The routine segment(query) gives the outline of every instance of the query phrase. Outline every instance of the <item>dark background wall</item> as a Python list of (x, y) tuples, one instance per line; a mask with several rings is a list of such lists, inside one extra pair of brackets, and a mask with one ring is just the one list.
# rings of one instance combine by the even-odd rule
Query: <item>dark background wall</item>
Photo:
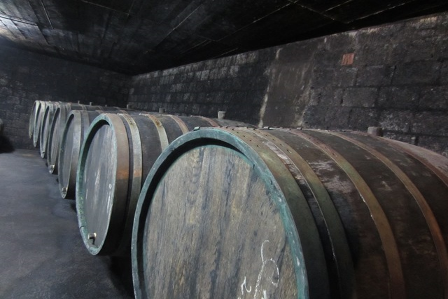
[(204, 61), (166, 70), (131, 77), (97, 68), (6, 47), (0, 47), (0, 117), (5, 124), (5, 134), (16, 148), (31, 148), (31, 143), (27, 135), (28, 122), (32, 104), (36, 100), (69, 101), (123, 107), (129, 102), (134, 108), (156, 112), (162, 106), (168, 113), (193, 114), (216, 117), (218, 110), (227, 110), (227, 118), (265, 126), (306, 127), (310, 128), (364, 130), (369, 126), (382, 126), (385, 131), (385, 136), (424, 146), (448, 156), (448, 12), (386, 25), (338, 34), (212, 60)]
[(4, 134), (9, 140), (14, 148), (32, 149), (32, 143), (28, 136), (28, 126), (30, 111), (35, 100), (80, 102), (86, 104), (92, 102), (98, 105), (118, 106), (125, 107), (127, 102), (129, 77), (124, 75), (85, 65), (7, 47), (0, 47), (0, 118), (4, 123)]
[(266, 89), (269, 82), (268, 69), (273, 59), (275, 52), (271, 49), (245, 53), (214, 60), (210, 60), (191, 64), (171, 69), (135, 76), (132, 79), (129, 102), (133, 108), (155, 111), (162, 107), (169, 113), (190, 114), (217, 117), (217, 111), (222, 110), (227, 111), (226, 118), (243, 120), (252, 123), (257, 123), (259, 119), (259, 112)]
[(161, 106), (171, 113), (198, 114), (215, 117), (218, 110), (227, 110), (227, 117), (260, 125), (294, 127), (299, 126), (324, 129), (345, 129), (365, 131), (368, 126), (380, 126), (384, 128), (385, 136), (423, 146), (448, 156), (448, 13), (443, 13), (392, 24), (333, 35), (213, 60), (205, 61), (167, 70), (132, 77), (129, 102), (133, 107), (155, 111)]

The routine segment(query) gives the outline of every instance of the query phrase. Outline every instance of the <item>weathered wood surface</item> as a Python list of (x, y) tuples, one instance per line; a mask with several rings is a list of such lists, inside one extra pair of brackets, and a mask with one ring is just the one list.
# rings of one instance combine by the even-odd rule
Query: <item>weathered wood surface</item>
[(30, 139), (34, 138), (33, 137), (35, 125), (37, 115), (41, 101), (35, 101), (33, 104), (32, 109), (30, 113), (29, 125), (28, 132)]
[(448, 159), (431, 152), (432, 159), (425, 159), (426, 152), (401, 144), (397, 146), (386, 139), (358, 134), (307, 130), (255, 130), (239, 128), (200, 129), (185, 135), (174, 142), (157, 160), (142, 189), (136, 210), (132, 241), (134, 287), (137, 298), (327, 298), (447, 298), (448, 284), (447, 248), (448, 244), (448, 186), (443, 177), (444, 169), (448, 169)]
[(51, 126), (48, 144), (47, 158), (47, 162), (48, 168), (50, 173), (57, 173), (58, 156), (59, 152), (61, 135), (67, 121), (67, 117), (71, 110), (83, 110), (81, 104), (62, 103), (56, 108), (53, 120)]
[(40, 154), (42, 158), (46, 158), (47, 148), (51, 127), (56, 109), (59, 107), (59, 103), (55, 102), (47, 102), (46, 105), (44, 114), (42, 120), (40, 131), (39, 148)]
[(47, 163), (49, 172), (52, 173), (57, 174), (58, 166), (58, 156), (60, 148), (60, 144), (61, 136), (65, 126), (69, 112), (75, 110), (96, 111), (100, 112), (111, 111), (115, 112), (126, 113), (126, 109), (116, 107), (112, 107), (94, 106), (71, 103), (60, 103), (59, 107), (56, 108), (54, 115), (53, 120), (51, 124), (50, 131), (48, 139), (47, 153)]
[[(197, 127), (207, 127), (220, 125), (220, 120), (214, 120), (201, 117), (188, 117), (158, 114), (143, 114), (135, 113), (130, 115), (120, 114), (103, 114), (94, 120), (82, 149), (77, 175), (76, 188), (76, 196), (79, 226), (85, 244), (90, 253), (105, 255), (122, 255), (129, 251), (133, 217), (137, 200), (144, 180), (159, 155), (170, 143), (183, 134)], [(114, 143), (99, 147), (96, 145), (102, 143), (97, 140), (103, 140), (105, 134), (112, 134)], [(225, 120), (225, 124), (237, 124)], [(113, 190), (110, 194), (101, 190)], [(99, 164), (89, 162), (97, 160)]]
[(75, 197), (76, 173), (80, 149), (90, 124), (100, 113), (95, 111), (73, 110), (69, 114), (61, 136), (60, 149), (58, 155), (59, 164), (58, 177), (59, 186), (62, 197), (68, 199), (74, 199)]
[(47, 104), (47, 102), (41, 101), (39, 105), (37, 107), (34, 126), (33, 131), (33, 145), (34, 147), (38, 147), (40, 143), (39, 143), (41, 127)]

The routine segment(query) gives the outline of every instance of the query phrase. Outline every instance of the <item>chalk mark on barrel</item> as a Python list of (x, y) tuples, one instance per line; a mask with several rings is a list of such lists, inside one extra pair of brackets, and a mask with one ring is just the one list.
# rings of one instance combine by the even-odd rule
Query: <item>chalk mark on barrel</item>
[[(280, 278), (280, 274), (279, 269), (276, 262), (271, 258), (266, 260), (264, 253), (264, 248), (265, 244), (270, 242), (269, 240), (265, 240), (262, 244), (260, 249), (261, 261), (262, 261), (261, 268), (258, 274), (257, 281), (255, 287), (254, 294), (253, 298), (256, 299), (258, 294), (261, 286), (263, 296), (262, 299), (267, 299), (267, 293), (261, 284), (261, 281), (265, 272), (266, 264), (271, 263), (275, 266), (276, 276), (276, 282), (271, 277), (270, 283), (277, 288), (279, 283)], [(252, 286), (247, 287), (247, 277), (245, 276), (242, 284), (241, 285), (241, 295), (244, 296), (246, 292), (248, 295), (252, 290)], [(238, 299), (242, 299), (242, 297), (238, 297)]]

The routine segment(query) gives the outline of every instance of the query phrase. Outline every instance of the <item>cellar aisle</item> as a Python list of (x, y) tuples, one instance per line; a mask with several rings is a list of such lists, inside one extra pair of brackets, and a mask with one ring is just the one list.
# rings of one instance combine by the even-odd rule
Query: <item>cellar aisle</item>
[(41, 159), (36, 150), (17, 150), (12, 153), (0, 153), (0, 298), (132, 298), (132, 287), (130, 283), (130, 272), (128, 263), (121, 260), (93, 256), (85, 249), (77, 227), (77, 220), (74, 201), (61, 199), (58, 190), (57, 176), (48, 173), (43, 159)]

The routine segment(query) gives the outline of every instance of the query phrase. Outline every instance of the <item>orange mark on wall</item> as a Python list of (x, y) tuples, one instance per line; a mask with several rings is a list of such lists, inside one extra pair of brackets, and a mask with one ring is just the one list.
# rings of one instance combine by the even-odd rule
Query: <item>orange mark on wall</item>
[(354, 53), (346, 53), (348, 54), (344, 54), (342, 58), (341, 65), (349, 65), (353, 64), (354, 58)]

